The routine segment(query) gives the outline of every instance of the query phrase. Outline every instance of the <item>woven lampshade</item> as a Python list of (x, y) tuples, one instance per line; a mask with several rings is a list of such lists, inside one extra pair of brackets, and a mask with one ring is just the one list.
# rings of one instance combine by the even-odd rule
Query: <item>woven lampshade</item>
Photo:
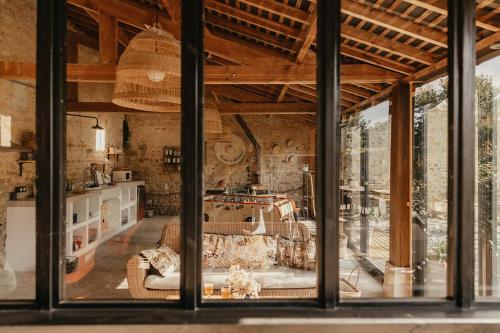
[(130, 42), (120, 59), (117, 68), (115, 89), (112, 101), (117, 105), (146, 111), (165, 112), (180, 112), (180, 51), (179, 44), (171, 34), (163, 30), (155, 25), (135, 36)]
[(213, 134), (222, 133), (222, 122), (220, 113), (218, 110), (217, 104), (215, 98), (208, 92), (205, 96), (204, 121), (205, 133), (209, 133)]

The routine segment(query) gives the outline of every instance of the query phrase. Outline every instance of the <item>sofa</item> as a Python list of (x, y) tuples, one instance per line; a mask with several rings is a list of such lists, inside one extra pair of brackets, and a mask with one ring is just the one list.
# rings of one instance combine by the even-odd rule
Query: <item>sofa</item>
[[(242, 235), (255, 238), (272, 236), (277, 239), (287, 242), (295, 250), (302, 260), (299, 267), (290, 261), (285, 264), (279, 262), (269, 267), (244, 269), (253, 272), (254, 277), (261, 286), (260, 297), (312, 298), (317, 297), (316, 287), (317, 283), (315, 253), (316, 247), (306, 249), (306, 244), (313, 244), (314, 240), (310, 235), (307, 226), (299, 222), (267, 222), (265, 233), (256, 237), (251, 235), (258, 225), (247, 222), (205, 222), (204, 227), (204, 239), (208, 236), (225, 236)], [(130, 294), (135, 299), (171, 299), (179, 297), (180, 275), (178, 271), (162, 276), (155, 271), (140, 253), (129, 258), (127, 265), (127, 277)], [(179, 223), (169, 223), (164, 226), (158, 245), (165, 245), (177, 253), (181, 252), (181, 227)], [(229, 267), (214, 266), (206, 267), (204, 254), (203, 282), (210, 282), (214, 284), (214, 295), (220, 294), (220, 286), (226, 284), (227, 271)], [(203, 251), (206, 252), (206, 244)]]

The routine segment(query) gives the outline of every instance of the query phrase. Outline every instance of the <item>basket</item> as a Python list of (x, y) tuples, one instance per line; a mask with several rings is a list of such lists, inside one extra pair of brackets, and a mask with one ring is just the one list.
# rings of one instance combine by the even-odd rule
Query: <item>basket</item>
[[(361, 292), (357, 287), (359, 280), (360, 273), (360, 269), (357, 265), (351, 272), (348, 278), (348, 279), (341, 278), (340, 281), (340, 297), (343, 298), (360, 298), (361, 296)], [(355, 281), (354, 285), (351, 281), (352, 276), (355, 271), (357, 271), (356, 283)]]

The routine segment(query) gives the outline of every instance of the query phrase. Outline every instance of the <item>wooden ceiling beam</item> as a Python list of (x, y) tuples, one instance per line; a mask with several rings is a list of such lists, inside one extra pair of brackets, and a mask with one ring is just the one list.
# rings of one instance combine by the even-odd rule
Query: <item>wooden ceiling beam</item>
[[(205, 83), (212, 85), (242, 84), (247, 85), (252, 84), (257, 85), (280, 84), (316, 84), (316, 67), (311, 65), (301, 65), (289, 66), (277, 65), (271, 66), (264, 65), (260, 66), (205, 66)], [(361, 82), (366, 83), (388, 83), (395, 82), (403, 77), (399, 74), (381, 69), (374, 66), (361, 64), (362, 65), (341, 65), (341, 82), (344, 84)], [(114, 82), (116, 78), (116, 65), (110, 64), (80, 64), (68, 63), (67, 68), (67, 81), (72, 82)], [(0, 62), (0, 77), (22, 80), (35, 80), (35, 64), (19, 62)]]
[(220, 16), (215, 15), (210, 13), (205, 14), (206, 19), (206, 23), (211, 24), (222, 29), (226, 29), (227, 30), (264, 43), (290, 52), (294, 52), (293, 47), (294, 43), (278, 36), (274, 36), (259, 30), (253, 29), (247, 26), (229, 21)]
[(68, 29), (66, 33), (66, 36), (68, 40), (73, 41), (76, 43), (80, 44), (93, 49), (98, 50), (99, 46), (98, 41), (94, 38), (80, 31), (76, 31), (76, 29)]
[[(206, 66), (205, 71), (205, 79), (207, 84), (316, 84), (316, 66), (310, 65), (302, 65), (290, 66), (276, 65), (270, 66), (264, 65), (262, 66)], [(341, 82), (345, 84), (358, 82), (375, 83), (385, 83), (397, 81), (403, 77), (399, 74), (370, 65), (360, 64), (358, 65), (345, 65), (341, 66)]]
[(317, 16), (316, 5), (314, 7), (309, 15), (308, 20), (308, 26), (302, 30), (300, 37), (303, 41), (300, 45), (297, 51), (296, 55), (295, 62), (299, 64), (303, 61), (316, 37), (317, 27), (316, 20), (317, 22)]
[(341, 85), (341, 91), (347, 92), (361, 97), (363, 98), (367, 98), (371, 96), (373, 94), (369, 91), (356, 86), (351, 85), (347, 85), (343, 84), (345, 85)]
[(342, 5), (341, 10), (344, 14), (352, 16), (371, 23), (418, 39), (447, 49), (447, 35), (439, 30), (433, 29), (421, 24), (416, 23), (410, 20), (402, 18), (396, 15), (368, 6), (362, 5), (351, 0), (342, 0)]
[(173, 21), (179, 21), (181, 18), (181, 0), (162, 0), (162, 3), (170, 17)]
[[(279, 104), (275, 103), (220, 103), (218, 106), (219, 110), (222, 115), (232, 115), (236, 114), (255, 115), (311, 115), (315, 115), (317, 107), (315, 103), (283, 103)], [(66, 103), (66, 112), (89, 113), (150, 113), (152, 112), (128, 108), (119, 106), (110, 102), (74, 102), (70, 101)]]
[(240, 3), (244, 3), (259, 9), (267, 11), (273, 14), (291, 19), (291, 20), (299, 22), (303, 24), (308, 24), (308, 13), (295, 7), (290, 6), (276, 1), (268, 0), (239, 0)]
[[(439, 61), (434, 64), (423, 69), (414, 74), (408, 76), (402, 81), (409, 82), (421, 81), (432, 79), (435, 75), (445, 72), (448, 64), (447, 58), (446, 58)], [(355, 105), (345, 110), (346, 113), (353, 112), (374, 104), (390, 95), (394, 86), (390, 86)], [(478, 54), (488, 48), (492, 45), (500, 42), (500, 31), (499, 31), (483, 39), (476, 43), (476, 52)]]
[(414, 68), (410, 66), (401, 63), (373, 53), (361, 50), (361, 49), (342, 44), (341, 47), (341, 54), (357, 60), (361, 61), (403, 74), (408, 75), (415, 72)]
[(204, 0), (204, 5), (207, 9), (239, 20), (273, 32), (282, 35), (296, 39), (299, 39), (300, 29), (294, 28), (269, 19), (264, 18), (246, 11), (241, 10), (227, 4), (214, 0)]
[[(438, 13), (445, 16), (448, 16), (448, 12), (447, 5), (446, 1), (443, 1), (431, 3), (427, 0), (403, 0), (406, 2), (413, 5)], [(496, 32), (500, 30), (500, 28), (480, 21), (476, 19), (476, 25), (481, 28), (491, 31)]]
[(302, 114), (306, 115), (311, 114), (316, 114), (317, 106), (315, 103), (221, 103), (219, 106), (219, 110), (222, 115), (239, 114), (257, 115), (264, 114), (279, 114), (283, 115), (290, 114)]
[(101, 64), (116, 64), (118, 61), (118, 33), (117, 35), (118, 28), (116, 19), (114, 17), (104, 13), (99, 13), (99, 56)]
[(405, 58), (413, 60), (423, 64), (430, 65), (435, 61), (436, 56), (432, 54), (413, 47), (400, 42), (394, 41), (383, 37), (362, 29), (358, 29), (348, 24), (343, 23), (341, 27), (341, 33), (342, 37), (377, 48), (384, 51), (401, 56)]
[[(204, 42), (206, 51), (222, 58), (227, 59), (240, 64), (259, 64), (292, 63), (288, 57), (278, 52), (273, 51), (268, 48), (256, 45), (250, 46), (244, 43), (236, 42), (230, 39), (213, 35), (208, 29), (205, 29), (205, 38)], [(104, 1), (94, 0), (68, 0), (68, 3), (94, 12), (104, 12), (115, 16), (117, 20), (140, 29), (145, 29), (146, 25), (151, 25), (155, 20), (155, 11), (149, 7), (142, 4), (124, 0), (108, 0)], [(163, 28), (173, 34), (176, 39), (180, 41), (180, 22), (171, 20), (166, 13), (159, 12), (159, 21)]]
[(261, 96), (235, 87), (220, 85), (207, 85), (206, 90), (226, 97), (237, 101), (251, 103), (264, 103), (273, 102), (271, 98)]

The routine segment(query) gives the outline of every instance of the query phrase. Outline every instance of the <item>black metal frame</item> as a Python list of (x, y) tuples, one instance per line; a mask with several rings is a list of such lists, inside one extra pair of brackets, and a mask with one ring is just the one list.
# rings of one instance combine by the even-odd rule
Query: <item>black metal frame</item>
[[(39, 195), (37, 201), (37, 255), (36, 302), (0, 302), (0, 325), (19, 324), (48, 324), (209, 323), (237, 323), (241, 317), (386, 317), (397, 318), (405, 316), (440, 317), (453, 316), (478, 317), (476, 312), (463, 313), (462, 308), (470, 308), (474, 303), (473, 281), (474, 253), (473, 238), (468, 236), (473, 232), (474, 160), (468, 157), (473, 156), (474, 102), (473, 86), (475, 67), (475, 13), (474, 0), (449, 0), (449, 70), (450, 78), (449, 101), (450, 128), (449, 231), (451, 261), (449, 268), (450, 293), (448, 299), (375, 300), (369, 299), (339, 300), (339, 252), (338, 245), (340, 126), (340, 0), (318, 0), (318, 89), (319, 95), (317, 155), (317, 194), (319, 230), (318, 277), (318, 299), (298, 301), (201, 302), (201, 256), (203, 144), (203, 0), (182, 0), (182, 6), (190, 10), (182, 13), (182, 146), (184, 158), (182, 164), (182, 194), (183, 246), (181, 276), (181, 300), (160, 302), (138, 301), (70, 301), (62, 301), (60, 277), (63, 237), (62, 232), (65, 204), (63, 177), (65, 173), (65, 69), (64, 42), (66, 22), (65, 17), (65, 1), (55, 0), (38, 1), (37, 86), (37, 137), (39, 150), (37, 168)], [(489, 302), (482, 304), (484, 317), (496, 318), (499, 302)]]

